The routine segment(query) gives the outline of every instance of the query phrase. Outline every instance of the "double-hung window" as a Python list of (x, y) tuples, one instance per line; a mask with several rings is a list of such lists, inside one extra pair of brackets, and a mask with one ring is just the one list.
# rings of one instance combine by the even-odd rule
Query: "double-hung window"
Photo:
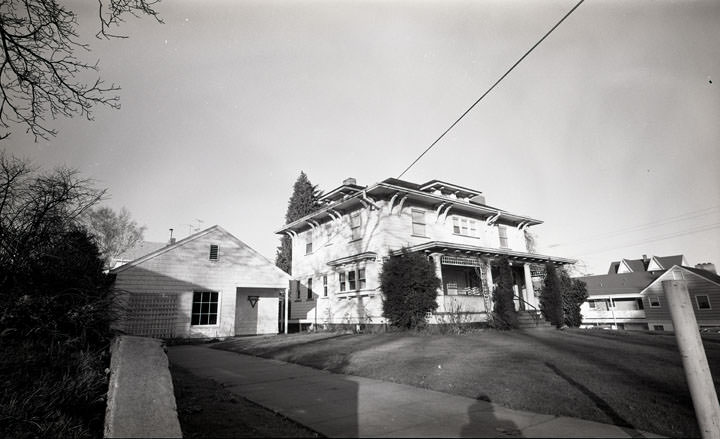
[(500, 248), (506, 249), (509, 248), (508, 245), (507, 227), (502, 225), (498, 225), (499, 240)]
[(426, 231), (425, 212), (424, 210), (416, 209), (412, 209), (411, 213), (412, 217), (412, 234), (419, 236), (425, 236)]
[(312, 300), (313, 298), (313, 280), (312, 278), (308, 278), (307, 283), (307, 300)]
[(328, 296), (328, 282), (327, 275), (323, 275), (323, 296), (326, 297)]
[(350, 291), (355, 290), (357, 289), (356, 278), (356, 272), (353, 270), (347, 272), (348, 276), (348, 287)]
[(355, 240), (360, 239), (361, 235), (361, 227), (362, 219), (361, 221), (360, 211), (355, 211), (350, 214), (351, 236), (353, 237), (350, 239)]
[(213, 325), (217, 324), (218, 312), (218, 292), (202, 291), (202, 292), (193, 292), (193, 300), (191, 314), (191, 325)]
[(339, 288), (340, 292), (342, 292), (346, 291), (346, 273), (344, 272), (340, 272), (339, 275)]
[(361, 290), (366, 288), (365, 268), (362, 268), (358, 269), (358, 285)]
[(311, 228), (306, 234), (306, 254), (308, 254), (312, 253), (313, 249), (313, 237), (312, 235), (313, 231)]

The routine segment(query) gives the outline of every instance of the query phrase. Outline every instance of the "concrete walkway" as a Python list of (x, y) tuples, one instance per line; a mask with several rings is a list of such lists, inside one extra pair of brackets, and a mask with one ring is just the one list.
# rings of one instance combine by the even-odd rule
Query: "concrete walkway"
[(169, 348), (168, 355), (171, 363), (189, 370), (196, 375), (212, 379), (223, 384), (229, 391), (262, 405), (328, 437), (614, 437), (662, 437), (656, 435), (617, 426), (572, 418), (509, 409), (484, 401), (404, 385), (348, 375), (336, 374), (294, 364), (212, 349), (204, 346), (175, 346)]

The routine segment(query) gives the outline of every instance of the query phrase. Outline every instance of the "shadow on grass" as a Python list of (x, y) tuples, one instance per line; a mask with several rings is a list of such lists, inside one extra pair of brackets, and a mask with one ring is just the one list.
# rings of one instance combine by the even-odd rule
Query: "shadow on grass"
[(551, 363), (545, 362), (544, 364), (556, 374), (585, 395), (604, 413), (611, 419), (611, 422), (621, 428), (632, 437), (645, 437), (636, 430), (634, 426), (613, 409), (608, 403), (584, 385), (576, 381), (568, 375), (563, 372), (557, 367)]

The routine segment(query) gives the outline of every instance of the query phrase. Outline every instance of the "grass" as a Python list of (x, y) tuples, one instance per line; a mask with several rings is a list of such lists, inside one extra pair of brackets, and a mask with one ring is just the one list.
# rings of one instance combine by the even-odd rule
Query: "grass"
[(172, 366), (171, 370), (179, 418), (184, 439), (203, 438), (207, 437), (220, 438), (251, 437), (319, 437), (317, 433), (258, 405), (229, 392), (218, 383), (212, 380), (198, 377), (183, 368)]
[[(524, 332), (487, 330), (465, 335), (428, 335), (409, 333), (363, 334), (359, 335), (326, 333), (232, 339), (212, 346), (216, 348), (297, 363), (338, 373), (350, 374), (406, 384), (493, 402), (511, 408), (580, 418), (648, 431), (675, 437), (700, 437), (692, 403), (674, 336), (620, 331), (581, 330)], [(714, 377), (720, 375), (720, 342), (706, 339), (705, 346), (709, 364)]]

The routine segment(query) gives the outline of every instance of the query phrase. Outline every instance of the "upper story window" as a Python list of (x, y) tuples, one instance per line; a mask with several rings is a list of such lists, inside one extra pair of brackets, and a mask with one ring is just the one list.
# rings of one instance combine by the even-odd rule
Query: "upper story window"
[(352, 240), (360, 239), (360, 232), (362, 220), (361, 221), (360, 211), (355, 211), (350, 214), (350, 222), (352, 235)]
[(478, 221), (473, 219), (465, 218), (457, 216), (453, 216), (453, 233), (466, 236), (478, 237)]
[(411, 213), (412, 217), (412, 234), (420, 236), (426, 236), (425, 210), (416, 209), (412, 209)]
[(661, 305), (659, 297), (656, 295), (649, 295), (648, 297), (649, 303), (651, 308), (657, 308), (661, 307)]
[(508, 245), (507, 227), (502, 225), (498, 225), (499, 240), (500, 248), (504, 248), (505, 249), (509, 248)]
[(323, 296), (326, 297), (327, 297), (328, 293), (328, 282), (327, 275), (323, 275), (323, 279), (322, 277), (323, 283)]
[(312, 230), (311, 230), (307, 232), (306, 237), (306, 254), (308, 254), (312, 253), (313, 249), (313, 241)]
[(697, 306), (699, 310), (708, 309), (712, 309), (711, 306), (708, 295), (696, 295), (695, 298)]
[(218, 259), (218, 255), (219, 249), (218, 245), (210, 245), (209, 260), (213, 261), (217, 261)]

